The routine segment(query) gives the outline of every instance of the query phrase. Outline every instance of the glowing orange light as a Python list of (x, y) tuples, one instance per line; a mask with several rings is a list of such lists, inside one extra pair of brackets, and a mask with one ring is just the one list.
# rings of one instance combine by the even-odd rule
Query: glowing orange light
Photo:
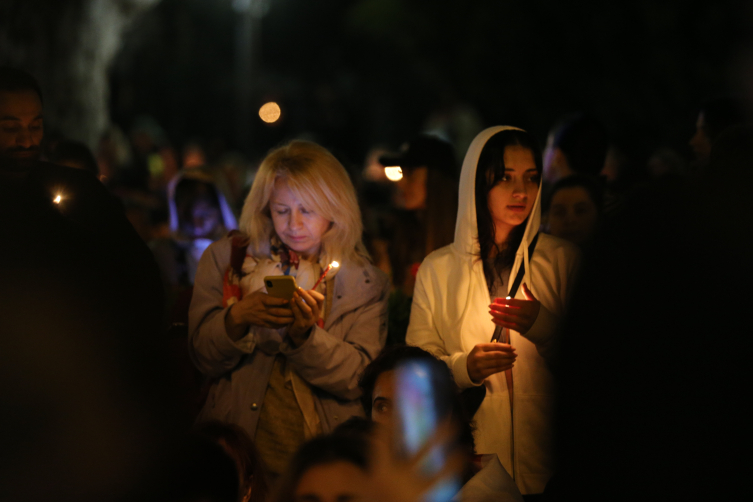
[(281, 111), (280, 107), (277, 103), (273, 102), (268, 102), (261, 107), (259, 111), (259, 115), (262, 120), (267, 123), (274, 123), (279, 119), (281, 115)]
[(54, 203), (59, 205), (62, 200), (62, 195), (58, 194), (53, 200)]

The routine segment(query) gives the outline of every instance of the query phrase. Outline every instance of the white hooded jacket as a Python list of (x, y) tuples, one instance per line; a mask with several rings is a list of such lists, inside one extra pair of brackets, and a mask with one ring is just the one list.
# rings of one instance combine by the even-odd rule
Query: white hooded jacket
[[(564, 312), (568, 291), (572, 288), (578, 260), (577, 248), (566, 241), (540, 233), (533, 255), (528, 257), (528, 248), (540, 225), (540, 188), (507, 283), (512, 284), (521, 264), (525, 264), (524, 282), (542, 305), (534, 326), (524, 335), (510, 330), (511, 343), (518, 355), (513, 370), (513, 403), (511, 408), (505, 373), (495, 374), (485, 380), (486, 396), (476, 415), (476, 451), (480, 454), (497, 453), (505, 469), (512, 475), (522, 494), (542, 493), (552, 472), (551, 427), (554, 385), (553, 378), (541, 354), (549, 358), (559, 320)], [(480, 153), (487, 141), (497, 132), (515, 128), (498, 126), (486, 129), (477, 135), (466, 154), (460, 178), (459, 204), (454, 243), (430, 254), (419, 268), (406, 342), (424, 348), (447, 363), (460, 389), (474, 386), (467, 372), (467, 356), (476, 344), (490, 342), (494, 329), (488, 305), (492, 303), (480, 259), (475, 204), (475, 176)], [(526, 299), (520, 286), (515, 298)]]

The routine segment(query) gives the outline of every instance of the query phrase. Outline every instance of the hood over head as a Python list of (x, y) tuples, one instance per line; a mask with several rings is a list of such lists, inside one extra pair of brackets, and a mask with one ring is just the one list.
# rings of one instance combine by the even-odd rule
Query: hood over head
[[(495, 134), (507, 130), (523, 130), (515, 127), (507, 126), (495, 126), (486, 129), (479, 133), (472, 142), (464, 159), (460, 176), (458, 213), (457, 217), (453, 247), (456, 252), (462, 255), (469, 255), (478, 256), (480, 251), (477, 222), (475, 192), (476, 173), (480, 154), (486, 144)], [(516, 254), (515, 262), (512, 268), (510, 278), (514, 277), (522, 262), (526, 264), (526, 276), (530, 270), (528, 252), (528, 246), (538, 231), (540, 224), (541, 187), (540, 183), (535, 202), (526, 223), (525, 233)], [(531, 286), (530, 279), (527, 285)]]
[(197, 169), (191, 170), (183, 170), (171, 179), (167, 186), (167, 194), (169, 214), (169, 227), (173, 235), (178, 235), (180, 231), (180, 227), (179, 216), (175, 199), (176, 189), (180, 181), (184, 179), (192, 179), (209, 184), (214, 190), (217, 196), (223, 224), (225, 231), (236, 230), (238, 226), (236, 218), (228, 203), (226, 198), (215, 182), (211, 175)]

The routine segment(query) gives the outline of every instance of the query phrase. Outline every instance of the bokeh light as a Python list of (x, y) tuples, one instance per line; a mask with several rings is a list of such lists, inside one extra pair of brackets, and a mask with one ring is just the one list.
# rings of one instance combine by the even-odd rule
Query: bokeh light
[(259, 115), (262, 120), (267, 123), (274, 123), (280, 118), (281, 114), (281, 110), (279, 106), (276, 102), (268, 102), (261, 107), (259, 111)]

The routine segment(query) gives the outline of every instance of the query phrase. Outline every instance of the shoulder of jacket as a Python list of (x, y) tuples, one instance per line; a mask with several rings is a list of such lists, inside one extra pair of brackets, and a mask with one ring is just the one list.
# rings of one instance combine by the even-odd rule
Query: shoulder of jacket
[(388, 275), (371, 263), (364, 265), (348, 265), (343, 267), (338, 273), (336, 277), (336, 281), (340, 282), (345, 291), (353, 291), (359, 289), (366, 291), (370, 291), (373, 295), (378, 296), (384, 291), (388, 291), (390, 287), (390, 280)]
[(209, 245), (202, 255), (202, 258), (211, 256), (215, 262), (221, 263), (227, 263), (230, 261), (231, 249), (231, 238), (226, 235)]
[(534, 253), (538, 251), (546, 253), (555, 253), (557, 252), (562, 253), (567, 257), (577, 258), (580, 254), (580, 250), (576, 245), (566, 240), (544, 233), (540, 233), (539, 236)]
[(421, 264), (422, 268), (425, 264), (429, 267), (435, 266), (439, 264), (443, 264), (449, 261), (463, 261), (463, 259), (452, 244), (450, 244), (434, 251), (427, 255)]
[(421, 264), (418, 270), (418, 279), (425, 281), (437, 282), (443, 285), (445, 281), (449, 281), (451, 276), (462, 270), (467, 270), (468, 264), (473, 262), (474, 258), (471, 254), (463, 256), (452, 244), (434, 251), (427, 256)]

